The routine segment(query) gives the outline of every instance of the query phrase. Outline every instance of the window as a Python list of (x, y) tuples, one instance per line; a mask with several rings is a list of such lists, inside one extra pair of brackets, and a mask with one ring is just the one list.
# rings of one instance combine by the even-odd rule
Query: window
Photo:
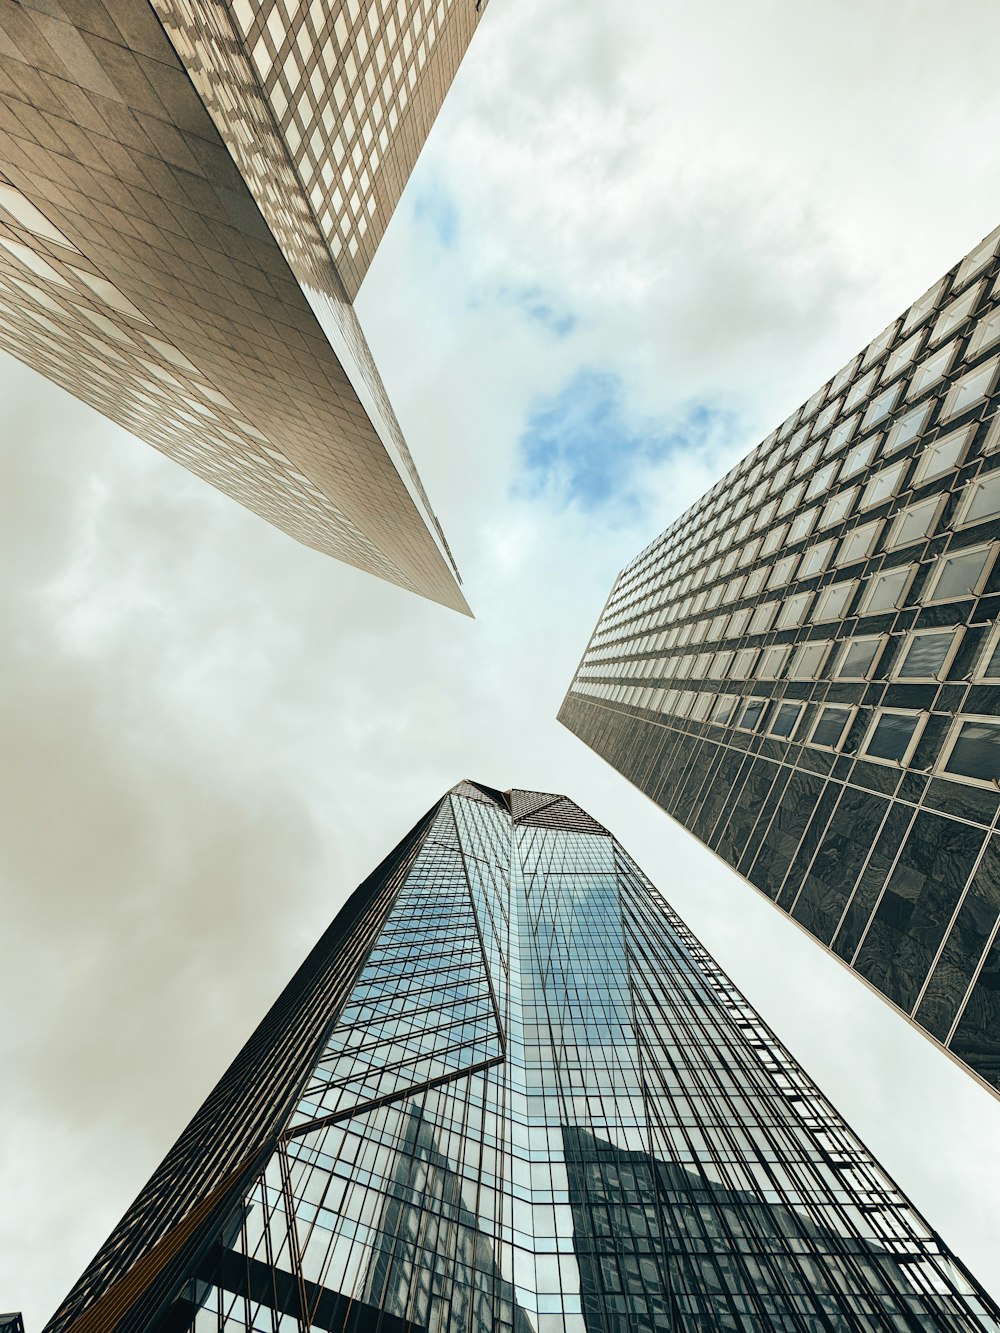
[(781, 524), (770, 529), (764, 538), (761, 547), (761, 555), (766, 556), (775, 552), (784, 544), (787, 530), (785, 525)]
[(848, 707), (834, 706), (826, 706), (821, 709), (810, 737), (810, 744), (832, 749), (838, 749), (842, 743), (848, 726), (856, 710)]
[(907, 411), (894, 422), (885, 439), (883, 453), (888, 455), (906, 446), (921, 435), (933, 408), (933, 402), (925, 402)]
[(798, 555), (790, 555), (780, 559), (772, 566), (767, 588), (775, 588), (787, 585), (798, 562)]
[(1000, 307), (991, 313), (979, 319), (973, 332), (966, 354), (966, 359), (973, 359), (1000, 340)]
[(793, 544), (807, 537), (814, 528), (819, 511), (813, 508), (797, 516), (789, 527), (787, 540), (789, 544)]
[(796, 650), (790, 666), (788, 674), (790, 678), (802, 680), (815, 679), (819, 674), (830, 647), (829, 641), (813, 641), (799, 646)]
[(822, 572), (826, 567), (835, 543), (833, 538), (810, 546), (803, 554), (797, 576), (800, 580), (807, 578)]
[(713, 701), (713, 695), (707, 692), (700, 692), (696, 696), (690, 711), (690, 715), (691, 719), (701, 721), (706, 720)]
[(940, 556), (937, 560), (924, 602), (942, 602), (977, 595), (985, 583), (994, 552), (992, 547), (984, 546)]
[(797, 627), (803, 624), (806, 617), (806, 613), (812, 594), (808, 593), (800, 593), (783, 602), (777, 623), (778, 629), (785, 629)]
[(872, 675), (885, 643), (884, 635), (879, 637), (855, 638), (847, 640), (843, 645), (835, 667), (834, 676), (843, 679), (866, 679)]
[(875, 520), (856, 529), (843, 538), (837, 554), (837, 566), (844, 566), (866, 558), (872, 553), (883, 525), (882, 520)]
[(925, 447), (920, 456), (913, 480), (914, 486), (921, 486), (949, 472), (960, 465), (964, 459), (976, 427), (974, 422), (972, 425), (951, 432)]
[(1000, 470), (979, 476), (965, 487), (955, 522), (956, 527), (968, 526), (1000, 517)]
[(750, 632), (754, 634), (763, 633), (770, 629), (777, 614), (779, 604), (776, 600), (759, 605), (753, 613), (750, 623)]
[(750, 608), (744, 608), (733, 613), (730, 619), (727, 631), (727, 638), (738, 638), (745, 632), (752, 613)]
[(870, 478), (862, 494), (859, 508), (863, 510), (883, 503), (892, 497), (898, 489), (909, 466), (909, 460), (905, 459), (885, 469)]
[(945, 773), (976, 782), (992, 785), (1000, 784), (1000, 721), (994, 718), (979, 717), (965, 718), (959, 717), (943, 753), (942, 769)]
[(902, 385), (895, 385), (884, 390), (870, 401), (862, 422), (862, 430), (869, 430), (885, 418), (894, 408), (898, 400)]
[(826, 493), (832, 485), (838, 469), (839, 464), (835, 461), (824, 466), (815, 473), (809, 483), (806, 493), (806, 500), (814, 499)]
[(822, 512), (819, 523), (819, 527), (827, 527), (846, 518), (850, 512), (857, 494), (858, 487), (852, 487), (837, 494), (828, 501)]
[(945, 399), (940, 416), (941, 421), (947, 420), (975, 406), (990, 394), (996, 374), (999, 358), (994, 358), (983, 365), (968, 372), (953, 383)]
[(805, 490), (804, 482), (785, 490), (779, 501), (777, 513), (782, 516), (794, 510), (798, 505)]
[(797, 476), (801, 476), (811, 468), (819, 458), (821, 447), (819, 443), (815, 443), (803, 452), (799, 458), (795, 474)]
[(730, 672), (731, 677), (735, 679), (746, 679), (752, 674), (754, 662), (759, 652), (756, 648), (746, 648), (737, 652), (734, 657)]
[(729, 694), (718, 697), (711, 720), (720, 725), (724, 725), (731, 722), (739, 701), (738, 696)]
[(933, 496), (902, 510), (896, 515), (886, 540), (886, 549), (893, 549), (926, 539), (935, 529), (945, 502), (945, 497)]
[(725, 679), (729, 673), (734, 655), (732, 651), (723, 650), (715, 654), (708, 673), (710, 679)]
[(925, 715), (921, 713), (905, 712), (890, 710), (878, 710), (865, 740), (861, 753), (867, 758), (889, 763), (904, 764), (909, 760), (925, 721)]
[(950, 628), (941, 630), (918, 631), (911, 634), (893, 672), (894, 676), (903, 679), (940, 680), (945, 678), (959, 642), (960, 632)]
[(751, 699), (745, 705), (739, 718), (737, 725), (740, 729), (752, 731), (757, 729), (763, 716), (767, 701), (763, 699)]
[(878, 435), (864, 441), (851, 450), (844, 460), (840, 477), (841, 482), (861, 472), (868, 466), (875, 454), (878, 443)]
[(927, 358), (916, 370), (911, 381), (908, 397), (914, 398), (920, 395), (937, 383), (945, 374), (954, 356), (957, 343), (953, 342), (931, 357)]
[(782, 738), (791, 739), (797, 727), (803, 711), (803, 704), (780, 703), (774, 712), (768, 730), (771, 735)]
[(982, 284), (977, 284), (969, 289), (964, 295), (952, 301), (941, 310), (935, 323), (929, 341), (935, 343), (948, 336), (967, 320), (980, 295)]
[(814, 623), (842, 619), (851, 603), (857, 586), (856, 580), (848, 580), (830, 585), (821, 591), (817, 599), (812, 618)]
[(873, 370), (862, 376), (853, 384), (847, 395), (845, 402), (845, 411), (849, 411), (860, 402), (869, 396), (875, 384), (879, 371)]
[(839, 423), (830, 433), (824, 452), (828, 456), (836, 452), (846, 444), (853, 435), (858, 422), (857, 415)]
[(887, 360), (883, 376), (883, 383), (887, 383), (894, 378), (913, 361), (923, 334), (922, 330), (916, 333), (894, 351)]
[(792, 651), (791, 646), (773, 646), (767, 649), (762, 653), (757, 672), (758, 679), (776, 679), (780, 677), (787, 663)]
[(911, 565), (883, 571), (875, 575), (867, 582), (859, 609), (860, 614), (877, 614), (896, 609), (903, 604), (916, 567)]
[(751, 571), (747, 578), (744, 590), (744, 596), (749, 597), (759, 593), (763, 588), (770, 571), (767, 566), (760, 566)]

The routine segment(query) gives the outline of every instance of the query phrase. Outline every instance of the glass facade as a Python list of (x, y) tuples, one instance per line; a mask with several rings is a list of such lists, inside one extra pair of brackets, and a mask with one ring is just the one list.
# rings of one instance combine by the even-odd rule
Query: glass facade
[(0, 11), (0, 346), (308, 546), (465, 612), (455, 564), (417, 472), (352, 306), (354, 296), (480, 16), (474, 0), (290, 3), (210, 0), (28, 0)]
[(560, 720), (990, 1086), (1000, 1090), (1000, 651), (997, 623), (1000, 606), (1000, 273), (998, 228), (621, 571), (559, 713)]
[[(609, 833), (563, 796), (463, 783), (450, 792), (355, 895), (52, 1321), (49, 1333), (354, 1331), (400, 1333), (691, 1333), (704, 1330), (997, 1330), (1000, 1311), (947, 1250)], [(270, 1053), (294, 1052), (280, 1073)]]

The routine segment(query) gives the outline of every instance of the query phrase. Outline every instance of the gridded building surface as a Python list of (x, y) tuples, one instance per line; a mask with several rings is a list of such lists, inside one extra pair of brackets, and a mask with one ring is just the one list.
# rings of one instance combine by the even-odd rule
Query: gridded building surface
[[(479, 15), (471, 0), (452, 0), (442, 17), (421, 4), (359, 11), (357, 2), (303, 10), (280, 1), (261, 10), (273, 35), (280, 13), (285, 33), (282, 63), (266, 93), (239, 24), (257, 22), (257, 6), (210, 0), (26, 0), (0, 0), (0, 345), (303, 543), (466, 613), (455, 564), (422, 485), (350, 303)], [(342, 255), (314, 204), (313, 168), (325, 179), (366, 178), (362, 209), (342, 235)], [(328, 82), (335, 102), (344, 77), (352, 95), (351, 109), (334, 134), (316, 96)], [(298, 99), (280, 122), (276, 99), (294, 92)], [(343, 153), (348, 114), (357, 133)], [(309, 123), (308, 153), (294, 138)], [(407, 61), (396, 78), (395, 58), (405, 48)], [(382, 53), (391, 60), (376, 89)]]
[(937, 283), (629, 565), (619, 576), (559, 714), (566, 725), (993, 1088), (1000, 1088), (1000, 793), (1000, 450), (998, 229)]
[[(51, 1323), (49, 1333), (336, 1331), (350, 1333), (703, 1333), (731, 1330), (1000, 1330), (1000, 1311), (945, 1248), (611, 836), (565, 797), (463, 783), (441, 800), (351, 901)], [(294, 1052), (279, 1070), (268, 1053)]]

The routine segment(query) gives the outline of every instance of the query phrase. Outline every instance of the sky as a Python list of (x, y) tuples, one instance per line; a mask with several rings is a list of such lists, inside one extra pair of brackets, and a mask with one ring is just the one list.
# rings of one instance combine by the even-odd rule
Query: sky
[(956, 1253), (1000, 1298), (1000, 1102), (556, 722), (554, 717), (618, 569), (1000, 220), (1000, 94), (994, 72), (1000, 13), (993, 0), (912, 1), (634, 0), (627, 6), (492, 0), (363, 287), (357, 307), (422, 477), (463, 573), (474, 622), (306, 550), (8, 357), (0, 355), (0, 848), (0, 1309), (24, 1309), (29, 1333), (50, 1315), (347, 895), (440, 795), (459, 779), (567, 792), (620, 839)]

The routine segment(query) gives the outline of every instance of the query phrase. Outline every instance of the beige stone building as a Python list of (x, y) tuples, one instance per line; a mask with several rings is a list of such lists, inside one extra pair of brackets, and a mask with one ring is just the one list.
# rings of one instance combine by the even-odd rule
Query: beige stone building
[(354, 312), (354, 298), (484, 7), (471, 0), (248, 0), (0, 0), (0, 346), (298, 540), (329, 555), (462, 612), (468, 612), (454, 560), (421, 482)]

